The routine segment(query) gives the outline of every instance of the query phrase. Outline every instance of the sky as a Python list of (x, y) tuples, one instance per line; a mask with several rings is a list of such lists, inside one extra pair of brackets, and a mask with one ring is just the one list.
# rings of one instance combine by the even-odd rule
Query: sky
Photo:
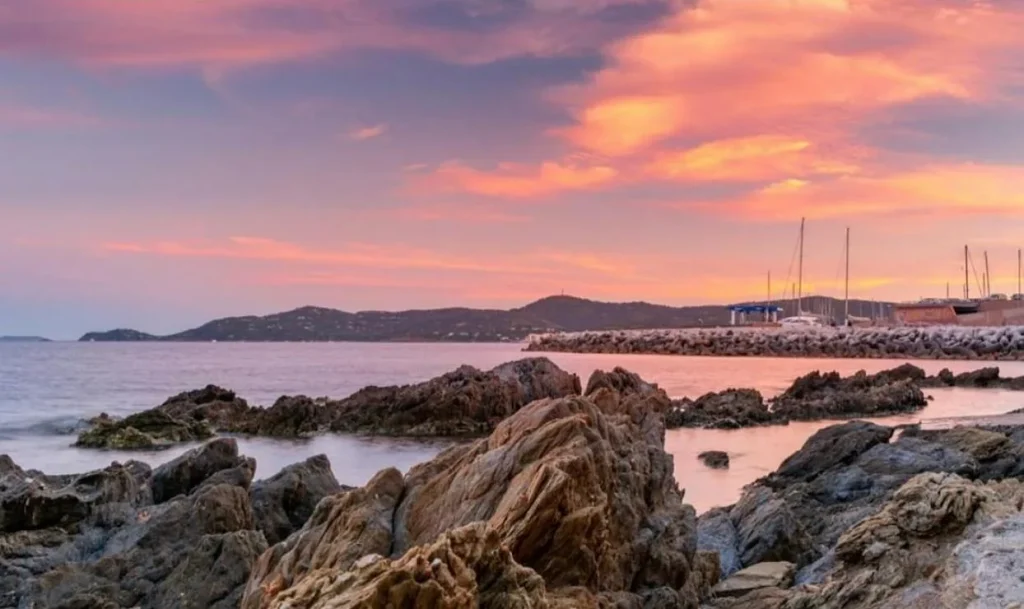
[(1024, 0), (0, 0), (0, 333), (73, 338), (85, 331), (129, 327), (164, 334), (227, 315), (264, 314), (310, 304), (354, 311), (465, 306), (508, 309), (558, 292), (607, 301), (707, 304), (759, 299), (778, 298), (791, 295), (800, 222), (806, 217), (803, 293), (843, 295), (844, 233), (850, 228), (850, 297), (900, 301), (962, 292), (965, 243), (980, 276), (988, 252), (993, 292), (1016, 293), (1018, 249), (1024, 241)]

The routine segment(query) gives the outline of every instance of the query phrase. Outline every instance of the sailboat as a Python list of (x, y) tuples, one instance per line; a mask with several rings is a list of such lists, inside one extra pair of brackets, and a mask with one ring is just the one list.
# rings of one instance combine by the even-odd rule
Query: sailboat
[(819, 317), (803, 311), (802, 281), (803, 277), (804, 244), (805, 226), (805, 218), (801, 218), (799, 241), (799, 255), (797, 301), (797, 315), (791, 317), (783, 318), (779, 323), (784, 326), (821, 326), (823, 325)]

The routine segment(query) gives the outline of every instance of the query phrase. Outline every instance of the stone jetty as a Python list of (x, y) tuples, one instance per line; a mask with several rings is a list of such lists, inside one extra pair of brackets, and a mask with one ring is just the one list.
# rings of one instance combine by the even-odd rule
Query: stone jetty
[(618, 354), (654, 354), (700, 356), (747, 356), (770, 357), (961, 360), (1024, 361), (1024, 326), (977, 328), (947, 326), (943, 327), (812, 328), (724, 328), (558, 333), (532, 336), (525, 351)]

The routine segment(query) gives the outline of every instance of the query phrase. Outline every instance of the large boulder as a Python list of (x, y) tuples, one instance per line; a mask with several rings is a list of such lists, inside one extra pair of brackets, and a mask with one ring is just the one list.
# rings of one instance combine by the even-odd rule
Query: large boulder
[(466, 365), (427, 382), (414, 385), (386, 387), (368, 387), (343, 400), (332, 404), (331, 431), (352, 432), (380, 435), (421, 436), (475, 436), (487, 434), (501, 421), (535, 399), (576, 395), (581, 391), (578, 377), (561, 370), (547, 359), (535, 358), (505, 364), (487, 372)]
[(334, 477), (329, 459), (321, 454), (310, 458), (303, 462), (288, 466), (270, 478), (255, 482), (252, 486), (250, 492), (257, 528), (262, 532), (271, 546), (283, 540), (303, 526), (323, 498), (342, 492), (343, 488)]
[[(698, 578), (691, 578), (696, 552), (696, 517), (674, 482), (671, 457), (663, 451), (664, 426), (657, 412), (644, 415), (607, 413), (585, 397), (537, 400), (498, 424), (490, 437), (469, 445), (454, 447), (410, 471), (404, 480), (394, 469), (382, 472), (365, 487), (326, 498), (303, 529), (265, 554), (248, 585), (242, 607), (250, 609), (288, 605), (294, 609), (331, 606), (331, 598), (383, 609), (389, 597), (402, 606), (467, 607), (542, 606), (597, 607), (599, 602), (626, 607), (696, 607)], [(375, 596), (384, 589), (395, 597)]]

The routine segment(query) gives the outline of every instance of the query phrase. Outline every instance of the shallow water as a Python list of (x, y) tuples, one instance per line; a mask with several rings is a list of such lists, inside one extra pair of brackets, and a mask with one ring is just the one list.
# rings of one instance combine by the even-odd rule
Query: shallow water
[[(171, 395), (210, 383), (232, 388), (252, 403), (269, 404), (282, 394), (343, 397), (367, 385), (405, 384), (425, 380), (467, 363), (484, 369), (525, 356), (518, 344), (196, 343), (48, 343), (40, 344), (0, 344), (0, 453), (8, 453), (18, 464), (50, 473), (78, 472), (133, 458), (156, 464), (182, 454), (189, 446), (152, 453), (75, 450), (70, 430), (83, 419), (102, 412), (123, 415), (157, 405)], [(825, 422), (742, 430), (670, 430), (665, 445), (675, 457), (676, 476), (688, 499), (700, 511), (734, 502), (743, 485), (775, 469), (783, 459), (798, 449), (812, 432), (831, 423)], [(672, 397), (694, 396), (731, 387), (754, 387), (770, 397), (782, 391), (797, 377), (813, 369), (836, 370), (846, 375), (862, 369), (872, 372), (895, 366), (904, 361), (696, 357), (541, 353), (586, 380), (592, 371), (622, 366), (663, 387)], [(319, 453), (326, 453), (341, 484), (360, 485), (382, 468), (393, 466), (403, 471), (440, 451), (448, 444), (324, 435), (309, 441), (239, 438), (242, 452), (257, 459), (257, 477), (268, 477), (284, 466)], [(928, 389), (935, 399), (926, 409), (912, 416), (883, 419), (889, 424), (923, 421), (938, 424), (951, 417), (977, 417), (1001, 414), (1024, 406), (1024, 393), (992, 390)], [(733, 463), (727, 471), (707, 470), (695, 456), (710, 449), (729, 451)], [(956, 373), (983, 367), (984, 362), (914, 362), (932, 374), (947, 366)], [(1004, 375), (1024, 375), (1024, 362), (1000, 363)]]

